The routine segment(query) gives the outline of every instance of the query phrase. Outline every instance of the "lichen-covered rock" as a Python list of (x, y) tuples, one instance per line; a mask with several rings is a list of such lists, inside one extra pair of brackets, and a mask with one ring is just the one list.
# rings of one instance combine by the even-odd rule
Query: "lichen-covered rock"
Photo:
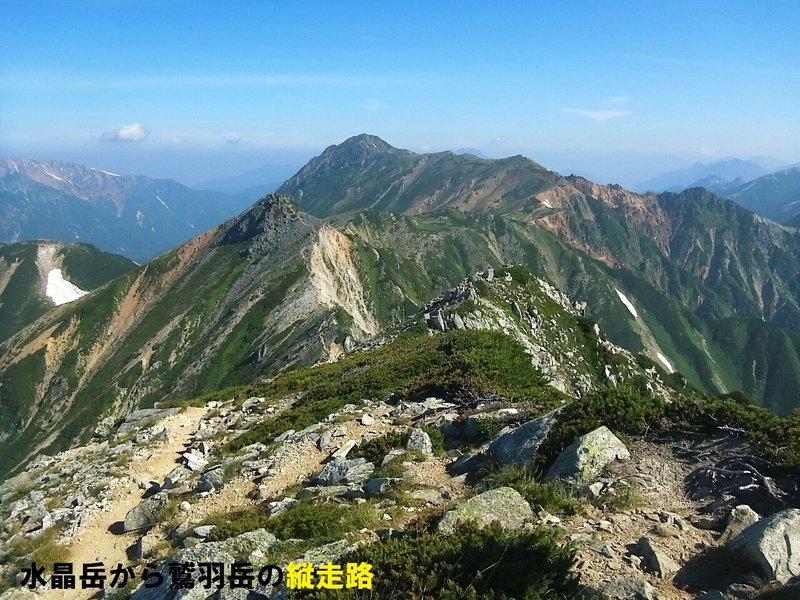
[(528, 421), (519, 427), (509, 431), (502, 431), (490, 442), (489, 452), (500, 465), (516, 464), (522, 466), (530, 465), (553, 425), (556, 423), (557, 417), (563, 408), (558, 408), (538, 418)]
[(433, 456), (433, 449), (430, 437), (426, 432), (421, 429), (416, 428), (411, 430), (411, 431), (406, 442), (406, 449), (410, 451), (415, 451), (419, 452), (425, 456)]
[(204, 472), (200, 478), (196, 490), (199, 492), (208, 492), (222, 489), (224, 485), (224, 474), (222, 468), (217, 467)]
[(514, 489), (507, 487), (503, 487), (485, 492), (467, 500), (456, 508), (446, 513), (437, 526), (437, 531), (446, 534), (451, 534), (456, 532), (458, 522), (475, 521), (481, 528), (496, 522), (504, 529), (512, 530), (520, 528), (527, 521), (533, 519), (533, 512), (527, 501)]
[(546, 474), (545, 481), (561, 479), (570, 484), (575, 485), (588, 484), (598, 477), (606, 466), (616, 459), (626, 460), (630, 458), (630, 453), (622, 442), (604, 425), (579, 438), (559, 455)]
[(800, 509), (788, 509), (769, 516), (749, 526), (736, 537), (728, 543), (728, 547), (736, 559), (742, 563), (757, 570), (762, 576), (785, 583), (794, 577), (800, 576)]
[[(187, 564), (212, 563), (223, 563), (225, 572), (229, 573), (231, 565), (235, 562), (251, 562), (256, 568), (267, 555), (269, 549), (278, 543), (276, 537), (262, 528), (222, 541), (201, 543), (178, 552), (162, 564), (158, 571), (164, 576), (164, 581), (169, 582), (169, 563)], [(190, 589), (167, 589), (165, 585), (148, 589), (140, 585), (130, 597), (135, 600), (198, 600), (207, 598), (214, 591), (206, 589), (197, 583), (200, 576), (200, 569), (195, 569), (191, 575), (195, 585)]]
[(642, 537), (637, 544), (634, 553), (643, 558), (645, 564), (650, 571), (662, 578), (666, 579), (670, 577), (680, 569), (680, 565), (676, 562), (661, 548), (648, 537)]
[(657, 600), (655, 589), (646, 581), (632, 577), (622, 577), (607, 583), (600, 589), (603, 598), (610, 600)]
[(372, 474), (374, 470), (374, 464), (367, 462), (365, 458), (349, 459), (336, 458), (325, 465), (321, 473), (317, 478), (317, 482), (322, 485), (333, 485), (343, 483), (364, 483)]
[(726, 544), (737, 536), (749, 526), (757, 522), (760, 518), (758, 514), (753, 509), (746, 505), (739, 505), (733, 508), (729, 516), (727, 526), (718, 541), (721, 544)]
[(128, 532), (142, 530), (153, 526), (159, 522), (160, 513), (167, 503), (167, 496), (161, 492), (151, 497), (143, 500), (126, 514), (123, 524), (123, 531)]

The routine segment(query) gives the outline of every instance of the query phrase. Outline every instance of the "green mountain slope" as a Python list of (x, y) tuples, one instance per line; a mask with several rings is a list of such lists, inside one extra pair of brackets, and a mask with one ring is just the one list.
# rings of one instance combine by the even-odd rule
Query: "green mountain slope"
[(800, 168), (796, 167), (766, 175), (744, 184), (732, 190), (726, 190), (725, 196), (751, 211), (777, 222), (789, 224), (792, 220), (800, 217)]
[[(599, 323), (602, 335), (668, 373), (676, 369), (698, 388), (721, 392), (743, 390), (782, 414), (799, 405), (798, 296), (800, 238), (795, 231), (778, 226), (703, 190), (640, 196), (617, 186), (600, 186), (578, 177), (563, 178), (523, 159), (493, 161), (444, 153), (421, 158), (364, 135), (324, 152), (329, 179), (316, 158), (313, 192), (303, 192), (302, 201), (348, 211), (321, 219), (300, 211), (291, 197), (268, 195), (245, 213), (117, 279), (95, 293), (62, 308), (0, 345), (0, 421), (7, 451), (0, 468), (8, 470), (39, 449), (58, 449), (87, 436), (100, 418), (119, 415), (139, 407), (271, 377), (284, 368), (336, 358), (421, 310), (434, 298), (476, 272), (509, 264), (524, 265), (543, 281), (582, 303), (576, 309)], [(390, 195), (339, 197), (342, 189), (398, 190), (390, 203), (405, 207), (406, 215), (356, 207), (390, 202)], [(582, 383), (553, 371), (559, 388), (580, 395)], [(464, 159), (479, 162), (459, 175), (448, 167)], [(540, 323), (540, 333), (560, 329), (558, 319)], [(507, 191), (488, 193), (490, 181), (509, 183)], [(574, 350), (551, 351), (557, 365)], [(383, 168), (395, 178), (385, 181), (374, 174)], [(512, 187), (510, 163), (514, 164), (513, 180), (533, 187)], [(422, 172), (428, 187), (417, 185)], [(472, 182), (480, 192), (470, 196)]]
[(91, 291), (133, 268), (135, 263), (123, 257), (103, 252), (88, 244), (62, 244), (51, 242), (23, 242), (9, 245), (0, 245), (0, 343), (22, 329), (53, 308), (55, 304), (48, 295), (47, 281), (49, 270), (60, 269), (65, 280), (85, 291)]

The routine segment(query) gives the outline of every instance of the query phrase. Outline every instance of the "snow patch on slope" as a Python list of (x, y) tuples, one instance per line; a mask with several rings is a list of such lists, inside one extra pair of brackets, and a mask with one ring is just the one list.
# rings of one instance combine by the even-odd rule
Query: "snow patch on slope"
[(53, 269), (48, 272), (46, 287), (46, 295), (58, 306), (74, 301), (87, 294), (88, 292), (81, 289), (65, 279), (64, 279), (61, 269)]
[(614, 289), (619, 298), (633, 316), (634, 318), (638, 318), (638, 313), (635, 307), (630, 301), (622, 292), (615, 288)]
[(656, 353), (658, 359), (664, 366), (670, 375), (676, 371), (674, 367), (667, 357), (660, 352)]

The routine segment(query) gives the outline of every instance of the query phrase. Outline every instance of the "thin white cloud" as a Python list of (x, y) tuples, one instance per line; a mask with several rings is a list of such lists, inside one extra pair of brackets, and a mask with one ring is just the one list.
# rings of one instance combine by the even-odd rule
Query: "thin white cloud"
[(609, 99), (609, 105), (622, 105), (627, 104), (631, 101), (631, 97), (626, 95), (619, 95), (613, 97)]
[(103, 132), (98, 140), (105, 142), (135, 143), (144, 141), (150, 135), (150, 130), (140, 123), (136, 122), (124, 125), (117, 129)]
[(236, 132), (231, 132), (228, 138), (225, 143), (230, 145), (234, 145), (239, 144), (242, 140), (242, 135)]
[(626, 110), (601, 109), (599, 110), (566, 108), (565, 108), (559, 109), (563, 112), (577, 115), (589, 119), (597, 121), (603, 121), (630, 115), (632, 111)]

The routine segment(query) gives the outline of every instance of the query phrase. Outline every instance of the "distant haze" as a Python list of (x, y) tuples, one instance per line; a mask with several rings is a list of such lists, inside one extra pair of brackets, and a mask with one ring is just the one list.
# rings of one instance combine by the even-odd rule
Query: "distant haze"
[(0, 155), (67, 160), (120, 172), (174, 178), (188, 185), (242, 174), (266, 166), (301, 165), (328, 146), (363, 132), (377, 134), (395, 146), (418, 152), (467, 148), (493, 158), (522, 154), (550, 168), (632, 186), (665, 172), (733, 157), (744, 159), (760, 155), (787, 165), (800, 160), (800, 77), (798, 73), (800, 4), (786, 2), (768, 10), (754, 3), (640, 3), (609, 8), (599, 3), (562, 3), (544, 10), (532, 3), (463, 3), (458, 6), (351, 2), (278, 5), (247, 0), (235, 3), (69, 0), (57, 3), (32, 0), (4, 12), (0, 32)]

